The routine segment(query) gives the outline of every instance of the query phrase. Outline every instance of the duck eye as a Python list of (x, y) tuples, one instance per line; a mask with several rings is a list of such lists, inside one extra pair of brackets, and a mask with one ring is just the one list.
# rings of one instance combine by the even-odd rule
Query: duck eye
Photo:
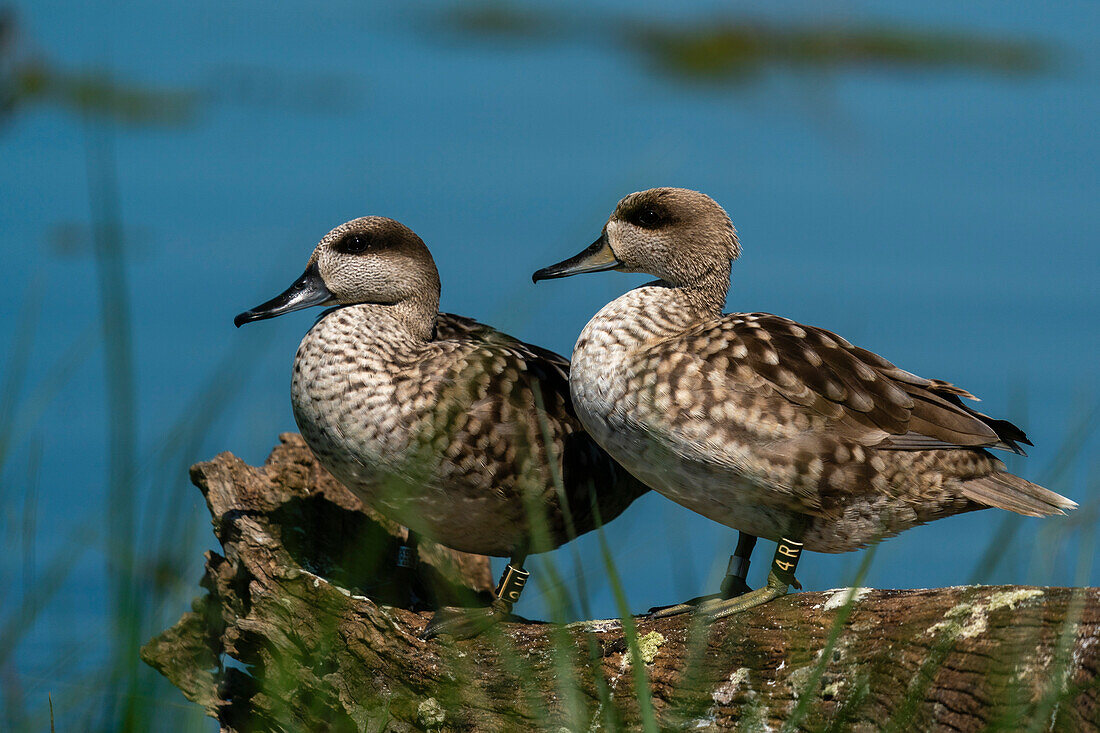
[(346, 254), (360, 254), (366, 251), (370, 245), (370, 241), (368, 237), (360, 234), (348, 234), (341, 239), (336, 247), (336, 251)]
[(654, 207), (648, 207), (641, 210), (637, 215), (637, 223), (642, 226), (647, 228), (657, 226), (661, 221), (661, 215)]

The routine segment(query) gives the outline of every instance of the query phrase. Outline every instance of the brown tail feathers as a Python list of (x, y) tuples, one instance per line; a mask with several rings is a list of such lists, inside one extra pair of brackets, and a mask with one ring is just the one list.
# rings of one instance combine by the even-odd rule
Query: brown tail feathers
[(973, 501), (984, 505), (1003, 509), (1027, 516), (1045, 516), (1065, 513), (1070, 510), (1076, 509), (1078, 505), (1073, 501), (1043, 487), (1007, 472), (999, 472), (991, 475), (963, 482), (961, 486), (962, 494)]

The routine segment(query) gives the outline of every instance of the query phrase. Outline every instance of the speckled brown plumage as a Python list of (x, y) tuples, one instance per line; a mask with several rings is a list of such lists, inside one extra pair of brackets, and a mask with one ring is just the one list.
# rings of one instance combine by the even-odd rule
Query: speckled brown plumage
[[(303, 435), (323, 465), (366, 502), (412, 529), (458, 550), (509, 557), (532, 533), (529, 512), (545, 520), (546, 536), (540, 539), (536, 529), (534, 549), (550, 549), (570, 539), (564, 508), (569, 506), (576, 535), (596, 527), (587, 489), (591, 480), (603, 522), (612, 520), (644, 489), (587, 436), (573, 413), (568, 387), (568, 361), (462, 317), (440, 313), (433, 339), (411, 339), (381, 306), (355, 305), (328, 312), (305, 337), (296, 356), (292, 391), (295, 416)], [(561, 480), (565, 502), (555, 482)]]
[[(302, 340), (293, 366), (292, 405), (301, 433), (324, 467), (366, 503), (417, 532), (460, 551), (501, 556), (548, 550), (596, 527), (596, 506), (602, 522), (610, 521), (647, 489), (608, 457), (585, 432), (573, 411), (568, 384), (569, 360), (520, 341), (470, 319), (438, 312), (439, 280), (432, 257), (417, 235), (393, 220), (369, 216), (338, 227), (317, 245), (302, 282), (319, 279), (337, 306), (325, 312)], [(278, 314), (307, 299), (306, 285), (240, 317), (238, 323)]]
[(808, 550), (843, 552), (930, 520), (985, 507), (998, 507), (1037, 517), (1073, 508), (1074, 502), (1011, 474), (986, 448), (1019, 451), (1027, 436), (1013, 424), (975, 412), (960, 400), (972, 395), (946, 382), (918, 377), (828, 331), (764, 313), (722, 314), (732, 262), (741, 249), (725, 211), (706, 195), (682, 189), (656, 189), (624, 198), (587, 260), (574, 259), (535, 274), (540, 278), (608, 268), (655, 273), (663, 279), (631, 291), (604, 307), (584, 328), (573, 353), (572, 394), (583, 425), (608, 452), (648, 485), (699, 513), (750, 534), (776, 540), (797, 527)]

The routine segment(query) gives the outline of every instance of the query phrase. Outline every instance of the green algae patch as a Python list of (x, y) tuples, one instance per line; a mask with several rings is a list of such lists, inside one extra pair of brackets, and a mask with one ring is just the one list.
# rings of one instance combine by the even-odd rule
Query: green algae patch
[(664, 636), (656, 631), (651, 631), (638, 639), (638, 646), (641, 657), (646, 664), (651, 664), (657, 657), (660, 646), (664, 644), (666, 640)]

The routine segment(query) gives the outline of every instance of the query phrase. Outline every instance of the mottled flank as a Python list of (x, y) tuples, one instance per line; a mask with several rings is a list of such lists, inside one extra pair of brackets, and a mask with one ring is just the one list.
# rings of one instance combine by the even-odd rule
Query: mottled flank
[[(1076, 506), (1072, 501), (1009, 473), (987, 448), (1021, 451), (1020, 444), (1031, 445), (1018, 427), (975, 411), (961, 402), (972, 395), (946, 382), (916, 376), (826, 330), (765, 313), (722, 314), (732, 262), (741, 251), (734, 229), (723, 209), (706, 195), (681, 189), (655, 189), (625, 197), (607, 224), (603, 238), (621, 269), (652, 273), (662, 279), (629, 292), (603, 308), (585, 327), (575, 347), (571, 386), (580, 419), (599, 444), (644, 482), (688, 508), (747, 533), (775, 540), (803, 526), (806, 549), (824, 552), (850, 551), (923, 522), (986, 507), (999, 507), (1030, 516), (1057, 514)], [(571, 260), (569, 267), (549, 267), (538, 276), (559, 276), (579, 270)]]
[(302, 341), (293, 366), (292, 404), (299, 430), (322, 464), (366, 503), (417, 532), (450, 547), (472, 553), (508, 556), (528, 546), (533, 552), (551, 548), (596, 527), (597, 515), (606, 523), (646, 489), (613, 462), (585, 432), (573, 411), (568, 385), (569, 361), (557, 355), (517, 340), (467, 318), (438, 313), (439, 281), (431, 254), (415, 234), (395, 221), (370, 216), (341, 226), (324, 238), (311, 259), (338, 306), (324, 313)]

